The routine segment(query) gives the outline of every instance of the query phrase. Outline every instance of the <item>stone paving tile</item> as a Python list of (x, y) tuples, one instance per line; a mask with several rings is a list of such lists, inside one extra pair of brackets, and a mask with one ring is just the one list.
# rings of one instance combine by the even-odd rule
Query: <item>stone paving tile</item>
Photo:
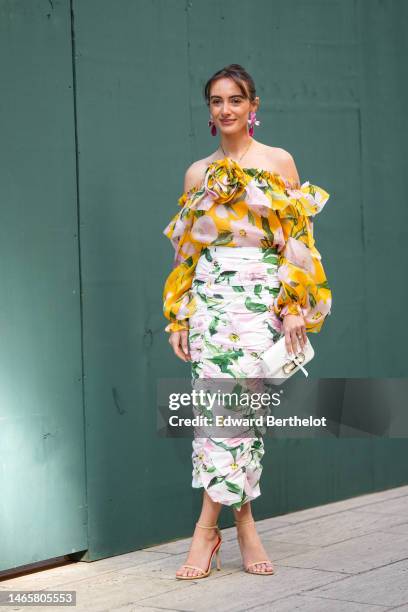
[(371, 504), (363, 508), (357, 508), (356, 511), (362, 511), (366, 510), (367, 512), (382, 513), (386, 514), (395, 515), (406, 519), (408, 516), (408, 495), (407, 495), (397, 498), (388, 499)]
[(36, 572), (15, 578), (11, 578), (0, 583), (0, 589), (5, 590), (22, 590), (52, 588), (56, 585), (58, 585), (105, 573), (117, 571), (128, 567), (143, 566), (153, 561), (164, 558), (169, 557), (167, 553), (156, 553), (141, 550), (103, 559), (95, 562), (79, 562), (53, 568), (44, 571)]
[(315, 551), (292, 556), (279, 562), (292, 567), (303, 568), (310, 568), (355, 574), (399, 561), (408, 557), (408, 536), (381, 532), (361, 536), (327, 546)]
[(185, 612), (199, 612), (213, 609), (217, 612), (244, 612), (256, 606), (263, 606), (265, 610), (275, 610), (273, 602), (283, 597), (297, 593), (315, 586), (320, 586), (342, 578), (342, 574), (312, 570), (304, 570), (300, 572), (294, 568), (278, 566), (274, 575), (268, 576), (253, 576), (241, 571), (214, 579), (212, 574), (209, 578), (188, 582), (193, 585), (192, 589), (169, 592), (138, 601), (138, 605), (147, 605), (160, 608), (164, 610), (179, 610)]
[(289, 525), (264, 534), (263, 541), (267, 541), (268, 539), (309, 544), (313, 546), (324, 546), (376, 531), (383, 530), (407, 524), (407, 519), (399, 516), (368, 512), (361, 510), (349, 510), (337, 514), (320, 517), (297, 523), (293, 523)]
[(381, 531), (384, 533), (390, 532), (391, 533), (397, 534), (408, 535), (408, 522), (404, 523), (402, 523), (393, 527), (386, 528), (382, 528)]
[(356, 603), (375, 604), (390, 607), (399, 606), (403, 604), (408, 604), (408, 559), (382, 567), (360, 574), (346, 578), (333, 585), (321, 587), (313, 590), (313, 595), (330, 600), (330, 608), (333, 599), (337, 600), (352, 601)]
[(299, 522), (311, 518), (337, 513), (344, 510), (355, 509), (362, 507), (364, 508), (369, 505), (385, 500), (396, 499), (408, 496), (408, 486), (403, 486), (383, 491), (362, 495), (339, 501), (297, 511), (283, 515), (281, 518), (288, 522)]
[[(357, 603), (332, 599), (329, 601), (305, 594), (307, 595), (296, 595), (287, 597), (273, 602), (273, 612), (292, 612), (296, 610), (303, 612), (337, 612), (387, 612), (390, 607), (369, 604)], [(271, 609), (266, 606), (263, 605), (252, 608), (247, 608), (246, 612), (264, 612)]]
[[(132, 609), (139, 605), (139, 602), (151, 597), (169, 596), (175, 591), (191, 590), (192, 582), (155, 578), (151, 577), (147, 580), (141, 576), (123, 573), (120, 569), (116, 571), (94, 576), (71, 582), (64, 583), (62, 589), (56, 584), (52, 590), (75, 590), (77, 603), (74, 609), (80, 612), (113, 612), (123, 606), (132, 605)], [(6, 607), (6, 609), (16, 611), (27, 612), (27, 607)], [(34, 608), (36, 612), (40, 610), (48, 611), (53, 608), (41, 606)]]
[[(234, 526), (223, 530), (223, 542), (221, 550), (222, 571), (218, 572), (214, 569), (209, 579), (177, 582), (173, 574), (184, 561), (191, 541), (190, 537), (146, 549), (93, 562), (79, 562), (0, 582), (0, 589), (22, 589), (77, 590), (77, 610), (90, 612), (133, 611), (156, 612), (165, 610), (198, 612), (212, 608), (220, 612), (260, 611), (287, 612), (298, 609), (304, 612), (340, 612), (397, 610), (401, 612), (408, 612), (408, 559), (408, 486), (405, 486), (276, 517), (256, 522), (264, 545), (275, 567), (275, 576), (252, 576), (242, 571), (242, 563)], [(27, 611), (26, 607), (8, 607), (5, 609)], [(36, 611), (51, 609), (36, 607)]]

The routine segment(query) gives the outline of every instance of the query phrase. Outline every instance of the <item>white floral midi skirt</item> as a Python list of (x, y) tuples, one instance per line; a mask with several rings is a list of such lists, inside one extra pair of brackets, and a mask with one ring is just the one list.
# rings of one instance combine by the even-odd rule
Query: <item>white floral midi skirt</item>
[[(201, 378), (257, 378), (263, 376), (261, 354), (282, 336), (282, 320), (274, 313), (273, 303), (281, 288), (277, 275), (278, 255), (275, 248), (210, 246), (204, 249), (197, 264), (191, 290), (195, 297), (197, 308), (190, 318), (189, 339), (191, 362), (192, 383)], [(211, 498), (215, 501), (239, 510), (244, 504), (260, 495), (261, 460), (265, 451), (261, 435), (254, 437), (215, 438), (195, 436), (192, 443), (193, 480), (192, 487), (197, 488), (204, 487)]]

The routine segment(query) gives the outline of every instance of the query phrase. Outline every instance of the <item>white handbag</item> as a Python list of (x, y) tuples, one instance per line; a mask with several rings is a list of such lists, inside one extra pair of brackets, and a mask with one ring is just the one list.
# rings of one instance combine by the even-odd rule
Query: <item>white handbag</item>
[(288, 355), (285, 342), (285, 336), (282, 336), (279, 340), (263, 353), (261, 357), (265, 378), (279, 379), (271, 383), (277, 385), (281, 385), (285, 380), (289, 378), (300, 369), (307, 378), (308, 372), (304, 367), (314, 356), (315, 352), (307, 336), (305, 346), (295, 355)]

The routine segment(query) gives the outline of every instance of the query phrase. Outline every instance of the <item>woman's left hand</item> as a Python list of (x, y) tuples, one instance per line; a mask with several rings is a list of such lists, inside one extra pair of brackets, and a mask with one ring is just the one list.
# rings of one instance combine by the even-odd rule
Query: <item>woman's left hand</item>
[(296, 354), (302, 350), (307, 341), (306, 331), (304, 319), (302, 315), (286, 314), (283, 319), (283, 329), (285, 336), (286, 351), (290, 354)]

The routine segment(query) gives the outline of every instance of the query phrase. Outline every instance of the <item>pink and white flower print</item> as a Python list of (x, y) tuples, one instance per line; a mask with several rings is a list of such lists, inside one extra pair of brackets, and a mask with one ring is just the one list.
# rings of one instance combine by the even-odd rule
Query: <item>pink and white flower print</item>
[[(265, 250), (253, 247), (248, 258), (248, 249), (214, 247), (211, 251), (201, 255), (197, 265), (191, 289), (196, 302), (196, 310), (190, 318), (189, 336), (193, 382), (205, 378), (215, 379), (220, 378), (261, 379), (263, 375), (261, 356), (282, 334), (282, 323), (273, 310), (274, 300), (279, 291), (278, 266), (271, 262), (271, 253), (266, 260)], [(254, 437), (218, 438), (194, 437), (192, 458), (193, 466), (192, 487), (197, 488), (204, 487), (213, 500), (240, 510), (243, 504), (260, 496), (261, 459), (264, 453), (264, 445), (261, 436)]]

